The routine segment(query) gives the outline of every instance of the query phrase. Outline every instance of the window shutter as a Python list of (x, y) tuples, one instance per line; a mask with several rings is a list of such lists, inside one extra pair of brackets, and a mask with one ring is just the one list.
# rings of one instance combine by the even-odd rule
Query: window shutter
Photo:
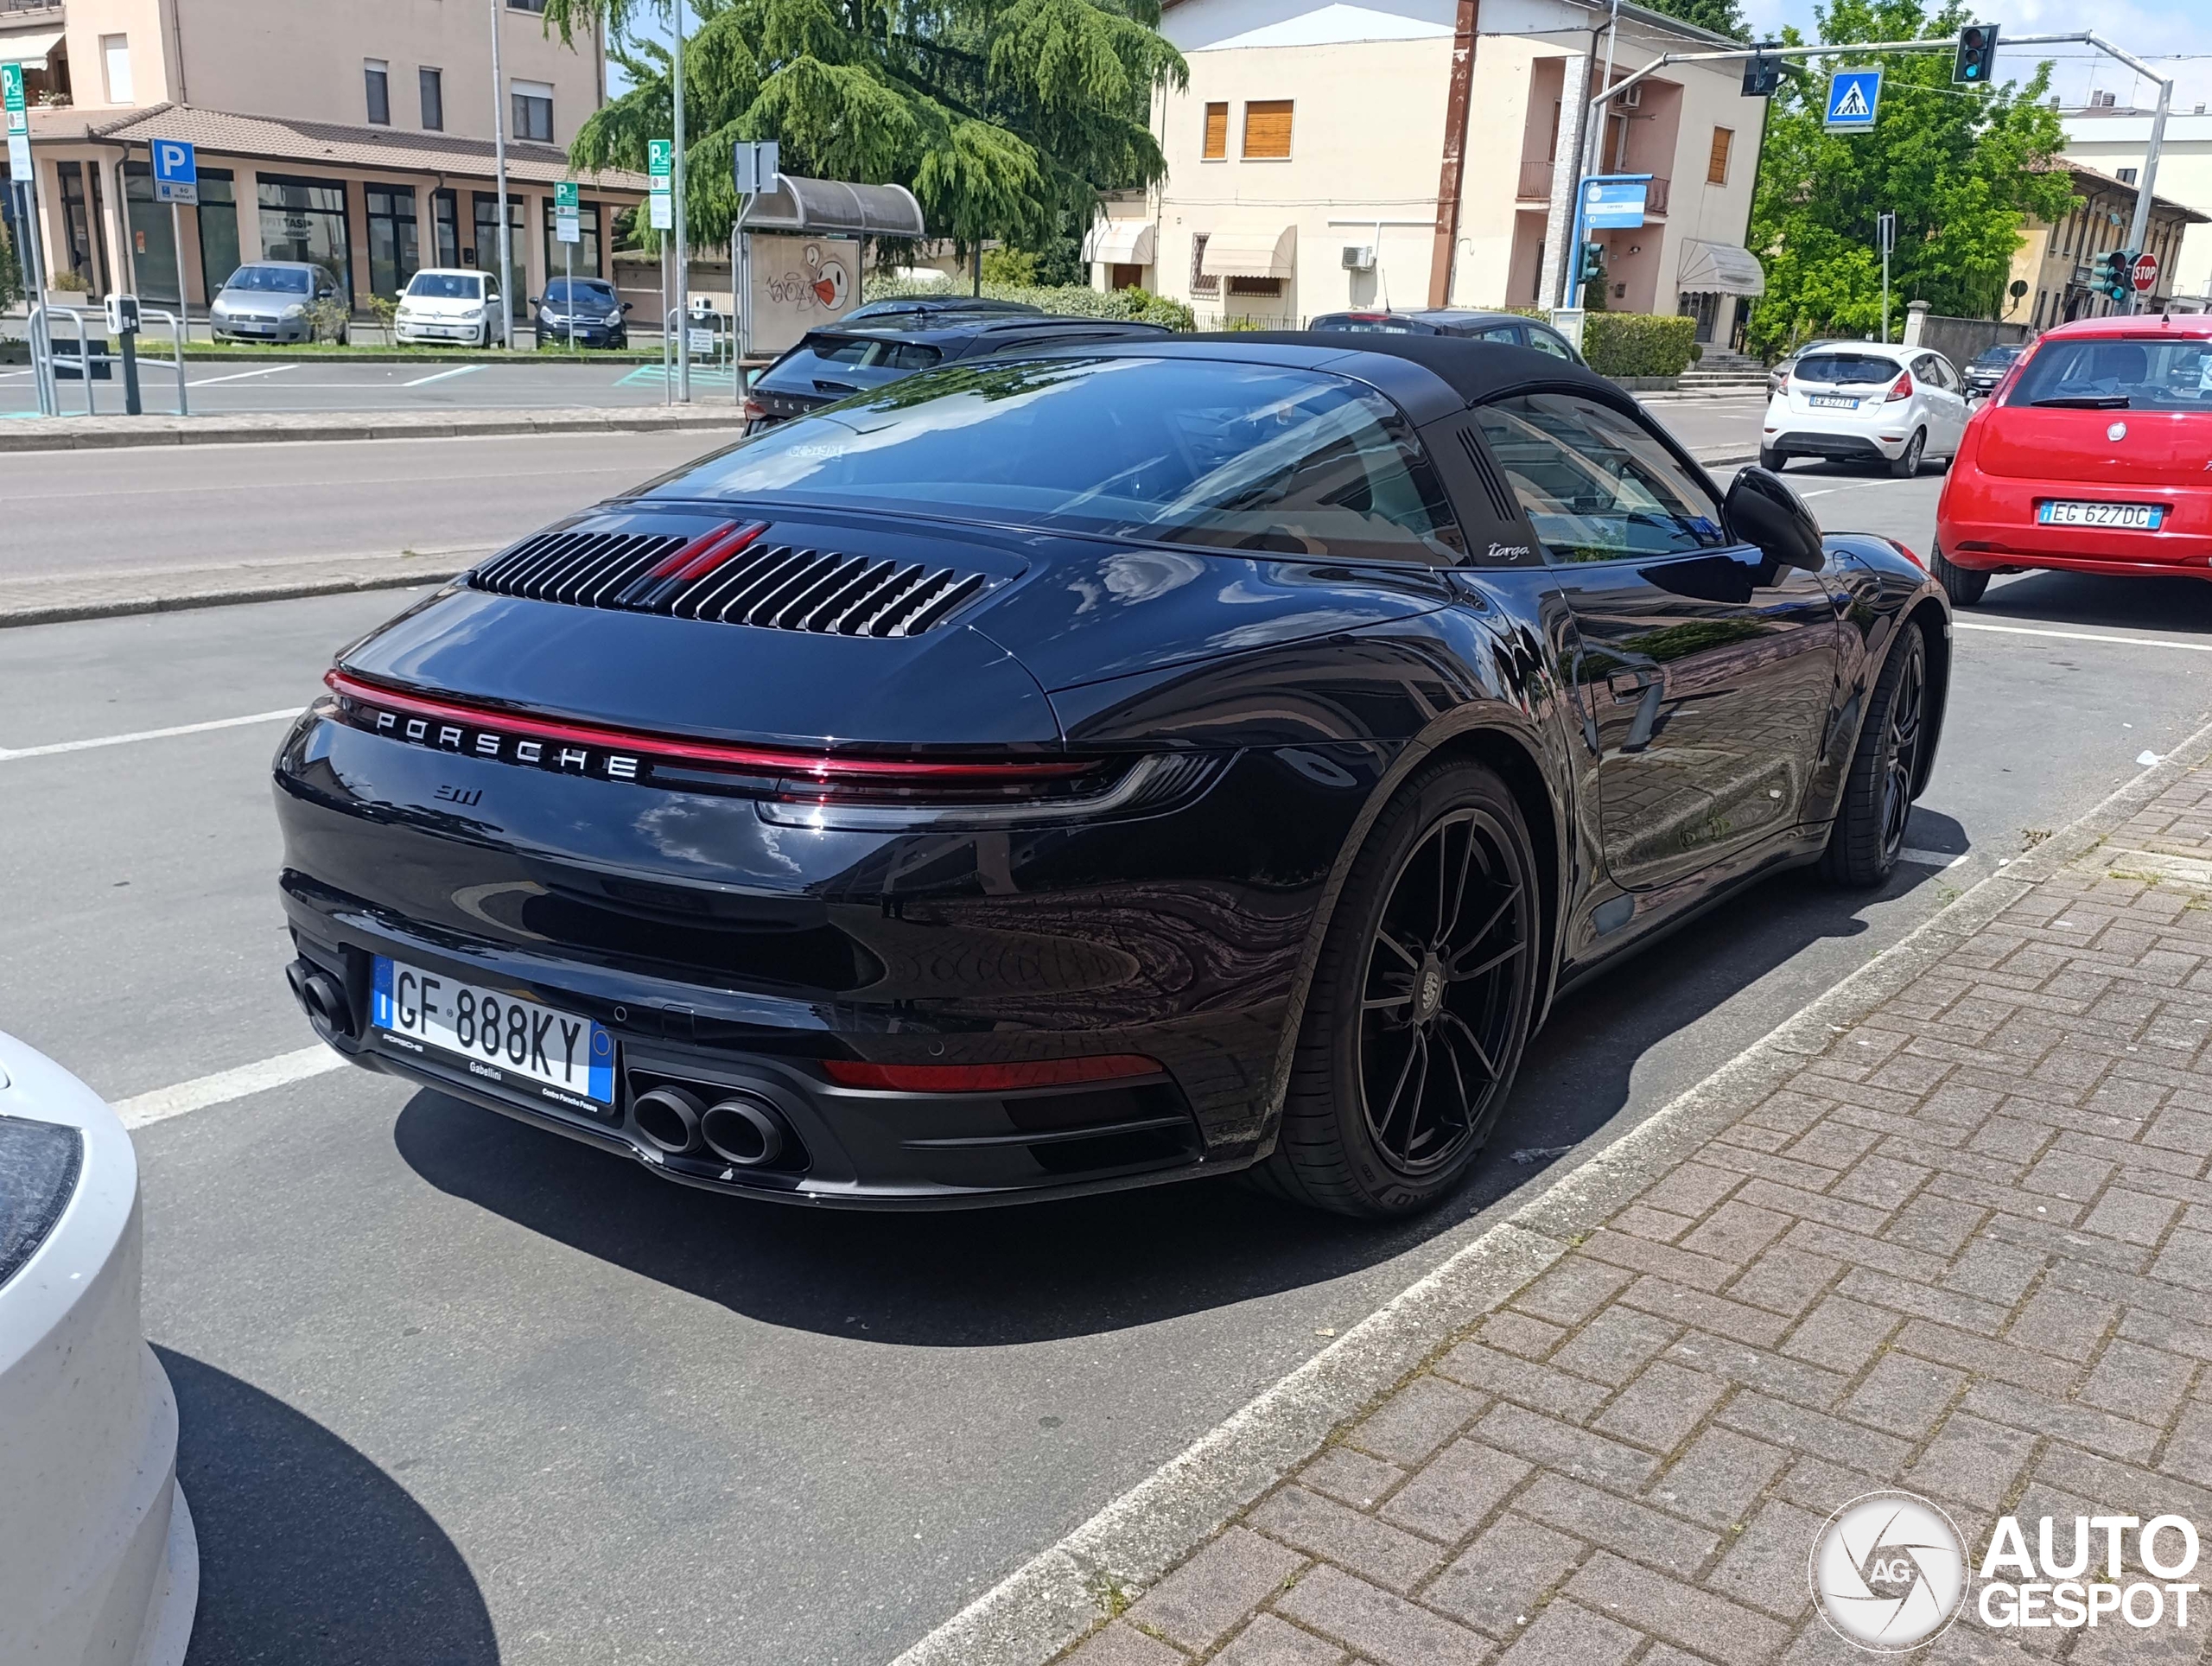
[(1225, 159), (1229, 115), (1229, 106), (1226, 101), (1205, 105), (1202, 159), (1214, 160)]
[(1707, 182), (1713, 184), (1726, 184), (1732, 142), (1732, 130), (1716, 126), (1713, 130), (1709, 156)]
[(1294, 100), (1248, 101), (1245, 106), (1243, 156), (1245, 159), (1289, 159), (1291, 153)]

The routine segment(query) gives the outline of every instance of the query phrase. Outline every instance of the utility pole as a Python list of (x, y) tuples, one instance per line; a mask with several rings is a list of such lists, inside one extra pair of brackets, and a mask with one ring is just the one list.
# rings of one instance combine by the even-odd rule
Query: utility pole
[(1878, 238), (1882, 264), (1881, 340), (1885, 346), (1890, 344), (1890, 328), (1891, 259), (1895, 240), (1896, 216), (1893, 212), (1884, 212), (1878, 217)]
[(503, 0), (489, 0), (492, 37), (496, 190), (498, 281), (500, 291), (502, 340), (505, 350), (513, 350), (512, 296), (507, 294), (512, 270), (511, 230), (509, 219), (505, 133), (505, 93), (501, 68), (500, 28)]
[[(2149, 217), (2173, 85), (2171, 79), (2158, 79), (2159, 91), (2138, 187), (2138, 195), (2132, 222), (2128, 245), (2131, 251), (2140, 254), (2148, 233)], [(2130, 289), (2129, 313), (2140, 312), (2145, 302), (2145, 293)], [(2122, 59), (2138, 68), (2132, 59)]]
[(671, 164), (673, 227), (675, 240), (675, 281), (678, 331), (677, 365), (677, 401), (687, 404), (690, 402), (690, 308), (685, 152), (686, 137), (683, 79), (685, 0), (672, 0), (674, 47), (672, 58), (673, 144)]

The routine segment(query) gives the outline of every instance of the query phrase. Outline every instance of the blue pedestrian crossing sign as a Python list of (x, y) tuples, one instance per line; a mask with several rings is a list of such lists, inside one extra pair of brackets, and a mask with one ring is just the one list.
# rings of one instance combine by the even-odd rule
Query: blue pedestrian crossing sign
[(197, 204), (196, 152), (194, 143), (156, 138), (150, 143), (156, 201)]
[(1871, 130), (1875, 124), (1880, 96), (1883, 71), (1879, 67), (1838, 70), (1831, 76), (1826, 107), (1825, 129), (1832, 132)]

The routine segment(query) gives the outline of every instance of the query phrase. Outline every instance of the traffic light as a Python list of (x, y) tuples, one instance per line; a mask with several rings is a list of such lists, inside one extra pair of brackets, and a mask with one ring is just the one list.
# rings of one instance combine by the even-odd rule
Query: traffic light
[(2094, 277), (2093, 288), (2114, 302), (2126, 302), (2132, 290), (2132, 270), (2135, 258), (2132, 252), (2121, 250), (2099, 253), (2093, 268)]
[(1770, 97), (1777, 89), (1783, 68), (1783, 60), (1760, 54), (1746, 60), (1743, 73), (1741, 92), (1744, 96)]
[(1954, 74), (1955, 81), (1986, 86), (1993, 81), (1999, 30), (1996, 24), (1976, 23), (1961, 28), (1958, 39)]
[(1581, 278), (1583, 290), (1582, 303), (1588, 310), (1603, 310), (1608, 289), (1607, 247), (1603, 242), (1592, 239), (1584, 242)]

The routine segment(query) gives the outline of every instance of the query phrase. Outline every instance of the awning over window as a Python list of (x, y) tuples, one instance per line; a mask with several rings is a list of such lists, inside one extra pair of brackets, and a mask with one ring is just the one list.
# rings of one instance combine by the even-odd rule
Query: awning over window
[(1686, 294), (1720, 294), (1745, 296), (1762, 296), (1765, 285), (1763, 270), (1755, 256), (1739, 245), (1690, 238), (1685, 242), (1681, 254), (1676, 288)]
[(1095, 221), (1085, 236), (1082, 258), (1087, 263), (1145, 265), (1153, 264), (1155, 228), (1150, 219), (1109, 219)]
[(1254, 221), (1232, 223), (1209, 233), (1200, 261), (1200, 275), (1211, 277), (1288, 277), (1294, 273), (1296, 226), (1293, 224)]
[(0, 62), (15, 62), (42, 65), (54, 48), (62, 41), (64, 31), (57, 29), (36, 30), (21, 34), (0, 35)]
[(925, 219), (915, 197), (903, 186), (857, 184), (779, 175), (773, 189), (757, 197), (748, 207), (742, 224), (749, 230), (804, 232), (836, 232), (917, 238), (925, 234)]

